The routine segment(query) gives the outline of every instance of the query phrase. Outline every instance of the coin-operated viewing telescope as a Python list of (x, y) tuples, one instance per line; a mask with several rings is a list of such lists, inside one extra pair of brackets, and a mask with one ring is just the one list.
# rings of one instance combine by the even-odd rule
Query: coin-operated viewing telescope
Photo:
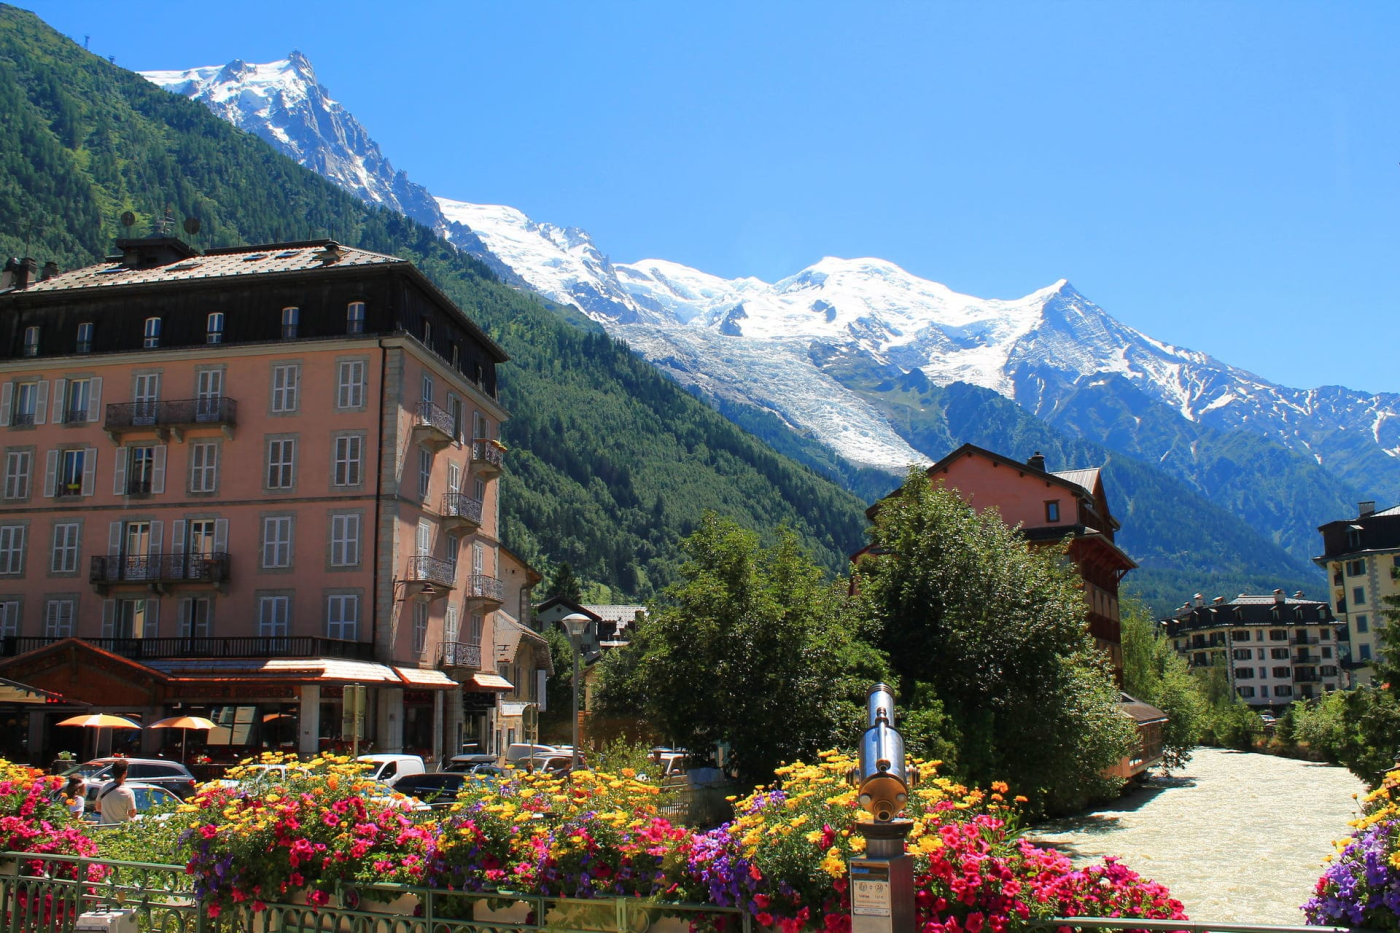
[(905, 853), (905, 840), (912, 827), (912, 820), (898, 818), (908, 801), (909, 787), (918, 777), (906, 764), (903, 739), (895, 727), (893, 690), (882, 682), (873, 686), (867, 697), (868, 727), (861, 740), (858, 765), (850, 777), (857, 790), (859, 804), (874, 821), (857, 820), (852, 828), (866, 840), (865, 854), (850, 861), (852, 933), (914, 933), (915, 921), (912, 858)]
[(894, 727), (894, 697), (891, 688), (881, 683), (872, 687), (868, 694), (867, 705), (869, 726), (861, 740), (858, 771), (855, 782), (859, 790), (858, 802), (878, 822), (888, 822), (901, 813), (907, 803), (910, 776), (906, 765), (903, 738)]

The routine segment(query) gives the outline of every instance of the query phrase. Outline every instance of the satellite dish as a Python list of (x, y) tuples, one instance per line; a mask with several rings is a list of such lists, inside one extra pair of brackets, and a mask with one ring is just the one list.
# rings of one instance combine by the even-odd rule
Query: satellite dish
[(136, 218), (133, 212), (127, 211), (120, 216), (120, 221), (123, 226), (129, 228), (134, 225)]
[(187, 217), (183, 223), (183, 228), (185, 232), (193, 236), (198, 234), (201, 228), (201, 221), (196, 217)]

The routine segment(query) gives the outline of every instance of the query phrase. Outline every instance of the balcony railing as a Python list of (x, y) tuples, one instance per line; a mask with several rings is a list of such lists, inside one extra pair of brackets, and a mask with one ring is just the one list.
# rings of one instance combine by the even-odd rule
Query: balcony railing
[(152, 484), (150, 479), (133, 478), (129, 478), (126, 484), (126, 495), (134, 497), (145, 497), (150, 495), (152, 491)]
[(72, 408), (64, 407), (63, 412), (62, 423), (67, 424), (86, 422), (88, 418), (87, 408)]
[(124, 433), (152, 428), (163, 436), (173, 431), (177, 433), (177, 439), (181, 439), (179, 432), (190, 427), (220, 426), (228, 433), (237, 424), (237, 401), (221, 395), (201, 398), (151, 402), (115, 403), (106, 406), (104, 430), (115, 437)]
[(499, 579), (485, 574), (472, 574), (467, 577), (462, 592), (467, 599), (480, 599), (499, 603), (503, 601), (503, 584)]
[(1290, 640), (1290, 644), (1297, 645), (1314, 645), (1319, 644), (1320, 640), (1318, 636), (1312, 635), (1295, 635)]
[(483, 439), (477, 439), (472, 442), (472, 469), (478, 475), (487, 478), (497, 475), (502, 471), (504, 463), (504, 449), (498, 444), (492, 441)]
[[(82, 638), (85, 643), (120, 656), (137, 661), (183, 658), (261, 658), (280, 657), (303, 658), (324, 657), (371, 661), (374, 657), (374, 645), (367, 642), (347, 641), (306, 636), (262, 636), (248, 637)], [(42, 648), (65, 639), (56, 637), (11, 636), (0, 638), (0, 656), (12, 657)]]
[(444, 668), (458, 668), (476, 670), (481, 670), (481, 647), (479, 643), (457, 642), (446, 642), (441, 645), (439, 667)]
[(152, 553), (140, 555), (119, 555), (95, 556), (91, 559), (90, 582), (99, 585), (108, 585), (124, 583), (199, 583), (222, 584), (229, 580), (230, 556), (222, 552), (208, 555), (181, 553)]
[(69, 498), (82, 496), (82, 486), (81, 482), (68, 482), (60, 480), (55, 484), (54, 491), (54, 498)]
[(1304, 652), (1300, 652), (1292, 657), (1291, 661), (1295, 664), (1314, 664), (1318, 663), (1322, 660), (1320, 656)]
[(427, 556), (416, 556), (409, 559), (407, 580), (411, 582), (430, 583), (439, 586), (450, 588), (455, 586), (456, 568), (452, 562), (443, 559)]
[(415, 441), (435, 451), (444, 448), (456, 439), (455, 423), (451, 413), (430, 401), (425, 399), (420, 401), (416, 409), (413, 432)]
[(482, 524), (483, 505), (482, 501), (471, 497), (463, 493), (447, 493), (443, 495), (441, 513), (443, 526), (446, 531), (459, 533), (473, 531)]
[(16, 411), (11, 414), (10, 426), (33, 426), (35, 423), (35, 412), (24, 413)]

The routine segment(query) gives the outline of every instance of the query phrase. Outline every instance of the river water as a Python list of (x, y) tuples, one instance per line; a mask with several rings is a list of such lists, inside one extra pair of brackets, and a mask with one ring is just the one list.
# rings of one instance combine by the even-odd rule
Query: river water
[(1167, 885), (1192, 919), (1245, 923), (1302, 924), (1301, 904), (1310, 896), (1326, 855), (1334, 851), (1332, 842), (1349, 834), (1348, 822), (1359, 814), (1356, 796), (1365, 789), (1345, 768), (1260, 754), (1200, 748), (1185, 767), (1166, 778), (1156, 777), (1111, 805), (1076, 817), (1038, 825), (1027, 834), (1033, 841), (1059, 849), (1080, 865), (1114, 854), (1137, 873)]

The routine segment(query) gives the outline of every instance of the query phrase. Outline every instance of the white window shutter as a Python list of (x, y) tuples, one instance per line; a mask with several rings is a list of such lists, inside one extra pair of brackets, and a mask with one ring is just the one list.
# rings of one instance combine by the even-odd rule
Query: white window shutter
[(154, 455), (152, 471), (152, 493), (161, 494), (165, 492), (165, 479), (167, 452), (167, 445), (159, 445), (154, 448)]
[(63, 407), (65, 403), (67, 379), (55, 379), (54, 384), (53, 412), (52, 421), (55, 424), (63, 423)]
[(109, 523), (109, 545), (108, 554), (114, 557), (118, 556), (122, 553), (123, 523), (120, 521), (114, 521)]
[(539, 712), (543, 712), (547, 710), (547, 672), (543, 669), (536, 669), (536, 692), (535, 694)]
[(113, 493), (118, 496), (125, 495), (127, 467), (129, 449), (124, 447), (118, 447), (115, 451), (114, 478)]
[(154, 554), (160, 554), (163, 536), (163, 521), (152, 521), (150, 524), (150, 532), (149, 553)]
[(218, 519), (215, 521), (214, 540), (214, 551), (217, 553), (227, 553), (228, 523), (228, 519)]
[(11, 417), (14, 385), (10, 382), (5, 382), (0, 388), (0, 425), (9, 426), (11, 423)]
[(89, 447), (84, 450), (84, 464), (81, 491), (82, 496), (92, 496), (95, 491), (95, 482), (98, 453), (97, 448)]
[(50, 498), (55, 494), (59, 455), (58, 450), (49, 450), (46, 456), (44, 495)]
[(104, 599), (103, 605), (102, 637), (109, 638), (114, 637), (115, 628), (116, 602), (114, 599)]
[(102, 391), (102, 377), (96, 377), (91, 380), (89, 405), (87, 421), (91, 423), (102, 420), (102, 407), (101, 403)]
[(177, 555), (184, 555), (186, 547), (186, 520), (174, 520), (172, 523), (171, 553)]
[(37, 388), (34, 413), (35, 423), (41, 425), (46, 423), (49, 396), (48, 394), (49, 384), (48, 380), (41, 380), (38, 384)]
[(155, 598), (146, 598), (146, 626), (142, 637), (151, 638), (159, 637), (160, 600)]

